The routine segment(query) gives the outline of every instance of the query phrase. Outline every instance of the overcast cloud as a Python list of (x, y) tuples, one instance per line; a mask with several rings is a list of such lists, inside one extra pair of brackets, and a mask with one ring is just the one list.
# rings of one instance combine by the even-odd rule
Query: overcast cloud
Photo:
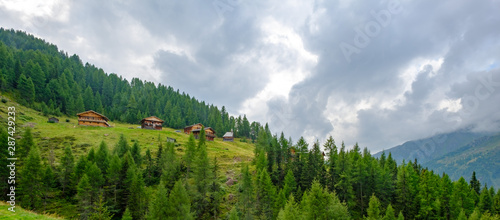
[(400, 144), (405, 141), (427, 137), (437, 133), (466, 128), (478, 131), (500, 131), (500, 27), (500, 0), (481, 1), (452, 0), (446, 1), (417, 0), (373, 1), (325, 1), (295, 0), (283, 1), (247, 0), (121, 1), (28, 1), (0, 0), (0, 27), (24, 30), (55, 44), (62, 50), (79, 55), (82, 60), (130, 79), (135, 77), (172, 86), (209, 103), (225, 107), (233, 114), (245, 114), (252, 120), (269, 123), (274, 132), (283, 131), (295, 140), (304, 135), (308, 141), (323, 140), (331, 134), (338, 142), (344, 140), (349, 147), (356, 142), (374, 152)]

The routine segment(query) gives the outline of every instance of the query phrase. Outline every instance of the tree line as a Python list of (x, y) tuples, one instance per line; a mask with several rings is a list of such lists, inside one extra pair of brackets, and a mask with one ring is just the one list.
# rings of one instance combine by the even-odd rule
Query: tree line
[(7, 30), (0, 27), (0, 91), (11, 92), (16, 96), (19, 103), (29, 106), (48, 115), (58, 116), (63, 115), (74, 116), (78, 113), (87, 110), (94, 110), (105, 115), (111, 120), (135, 124), (144, 118), (154, 115), (164, 120), (164, 126), (174, 128), (180, 128), (197, 123), (201, 123), (214, 129), (219, 137), (228, 131), (234, 130), (237, 137), (246, 137), (254, 139), (260, 124), (256, 122), (249, 122), (245, 116), (231, 117), (224, 106), (220, 109), (215, 106), (196, 99), (185, 93), (168, 86), (145, 81), (135, 78), (129, 81), (114, 73), (108, 74), (101, 69), (87, 63), (83, 64), (80, 58), (76, 55), (69, 56), (63, 51), (58, 51), (58, 47), (21, 31)]
[[(177, 155), (174, 144), (159, 142), (157, 150), (141, 152), (141, 146), (135, 140), (132, 145), (122, 135), (116, 145), (110, 148), (104, 142), (77, 158), (68, 145), (56, 166), (47, 163), (47, 158), (42, 158), (28, 128), (19, 144), (19, 156), (25, 158), (20, 165), (18, 192), (22, 208), (38, 211), (54, 210), (51, 204), (58, 204), (63, 207), (60, 211), (74, 207), (78, 210), (77, 218), (84, 219), (406, 219), (500, 219), (500, 192), (479, 182), (473, 173), (469, 182), (462, 177), (457, 181), (451, 181), (447, 174), (439, 175), (422, 167), (415, 161), (397, 165), (390, 155), (374, 159), (366, 148), (362, 152), (357, 144), (348, 151), (342, 142), (339, 149), (331, 137), (321, 146), (317, 141), (310, 147), (302, 137), (295, 143), (283, 136), (271, 135), (262, 128), (257, 140), (254, 161), (243, 165), (236, 185), (237, 193), (232, 201), (228, 199), (228, 191), (222, 183), (226, 179), (222, 175), (216, 158), (208, 158), (205, 140), (202, 136), (197, 142), (191, 134), (181, 156)], [(1, 180), (2, 198), (7, 194), (6, 181)], [(7, 141), (7, 132), (2, 128), (0, 132), (0, 141)], [(7, 177), (6, 164), (1, 164), (2, 179)], [(325, 149), (325, 156), (320, 148)]]

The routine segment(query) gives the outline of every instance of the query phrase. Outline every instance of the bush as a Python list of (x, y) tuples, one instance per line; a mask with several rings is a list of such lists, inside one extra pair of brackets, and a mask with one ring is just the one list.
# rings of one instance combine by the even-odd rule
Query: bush
[(66, 119), (66, 122), (70, 122), (70, 119)]
[(3, 98), (1, 100), (2, 103), (7, 103), (9, 101), (7, 99)]

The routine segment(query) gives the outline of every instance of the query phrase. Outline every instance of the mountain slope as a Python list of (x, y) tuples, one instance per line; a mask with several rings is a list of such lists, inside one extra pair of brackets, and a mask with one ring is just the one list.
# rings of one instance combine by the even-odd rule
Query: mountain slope
[(458, 179), (462, 176), (467, 177), (471, 176), (472, 172), (475, 171), (478, 179), (481, 183), (486, 183), (490, 186), (494, 186), (496, 189), (500, 189), (500, 134), (478, 138), (461, 148), (455, 151), (435, 159), (434, 159), (421, 164), (439, 173), (445, 172), (453, 179)]
[[(416, 159), (423, 167), (427, 167), (439, 173), (446, 172), (453, 180), (457, 180), (462, 176), (467, 179), (471, 176), (473, 171), (476, 171), (476, 176), (480, 181), (496, 188), (500, 188), (500, 163), (498, 159), (500, 156), (500, 134), (482, 133), (475, 133), (462, 131), (455, 132), (437, 135), (429, 138), (405, 142), (404, 144), (385, 150), (386, 155), (390, 152), (392, 156), (398, 163), (402, 163), (403, 159), (407, 162)], [(379, 152), (373, 155), (378, 158), (383, 152)]]

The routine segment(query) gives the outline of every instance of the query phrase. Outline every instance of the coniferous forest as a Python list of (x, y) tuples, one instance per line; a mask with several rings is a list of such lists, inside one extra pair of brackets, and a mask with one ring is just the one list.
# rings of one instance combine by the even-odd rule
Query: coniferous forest
[[(218, 159), (208, 156), (203, 128), (197, 141), (191, 134), (182, 154), (178, 153), (173, 143), (162, 141), (152, 150), (144, 150), (138, 142), (129, 142), (123, 134), (113, 147), (104, 141), (82, 155), (76, 155), (68, 145), (56, 163), (48, 165), (28, 126), (22, 130), (22, 139), (17, 142), (17, 152), (22, 159), (17, 166), (17, 203), (25, 209), (41, 213), (52, 208), (55, 203), (66, 209), (77, 210), (78, 215), (65, 217), (81, 219), (500, 219), (500, 190), (482, 184), (473, 174), (453, 182), (446, 173), (436, 173), (422, 166), (415, 160), (397, 164), (390, 154), (374, 158), (366, 148), (362, 149), (357, 145), (346, 147), (343, 142), (337, 142), (331, 137), (323, 143), (308, 143), (302, 137), (295, 141), (281, 133), (272, 133), (269, 127), (256, 122), (250, 123), (245, 116), (231, 117), (224, 107), (220, 109), (175, 90), (171, 87), (135, 79), (129, 82), (115, 74), (109, 74), (90, 64), (83, 64), (77, 55), (69, 56), (53, 45), (20, 31), (0, 29), (0, 86), (2, 93), (11, 94), (17, 102), (48, 115), (74, 115), (89, 109), (103, 113), (112, 120), (135, 124), (143, 118), (154, 114), (166, 120), (163, 126), (177, 129), (198, 122), (212, 126), (219, 134), (232, 129), (238, 137), (250, 138), (255, 146), (253, 161), (244, 161), (236, 181), (237, 193), (229, 200)], [(0, 130), (0, 178), (1, 200), (6, 201), (9, 191), (7, 183), (8, 169), (7, 153), (8, 131), (2, 126)]]

